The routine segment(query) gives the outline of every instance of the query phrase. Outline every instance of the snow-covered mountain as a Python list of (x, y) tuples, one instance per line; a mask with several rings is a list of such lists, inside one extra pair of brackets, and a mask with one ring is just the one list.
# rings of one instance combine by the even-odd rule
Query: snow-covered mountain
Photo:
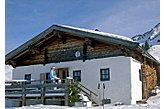
[(159, 45), (160, 43), (160, 23), (159, 23), (149, 31), (143, 34), (139, 35), (137, 35), (131, 38), (135, 41), (138, 41), (147, 51), (151, 46), (155, 45)]
[(148, 49), (147, 52), (153, 56), (154, 58), (160, 62), (160, 45), (154, 45)]

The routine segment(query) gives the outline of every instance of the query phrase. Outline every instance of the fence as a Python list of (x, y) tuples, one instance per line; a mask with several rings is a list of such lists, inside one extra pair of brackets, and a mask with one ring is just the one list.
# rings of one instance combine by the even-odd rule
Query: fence
[[(46, 98), (49, 98), (59, 100), (63, 100), (65, 105), (68, 105), (69, 87), (71, 80), (67, 79), (61, 81), (65, 81), (65, 83), (57, 83), (57, 84), (50, 81), (42, 81), (38, 80), (30, 81), (13, 81), (5, 82), (5, 98), (10, 99), (15, 99), (20, 100), (21, 104), (21, 106), (25, 106), (26, 104), (26, 100), (29, 99), (40, 99), (42, 104), (45, 104), (46, 100)], [(54, 89), (55, 87), (55, 91)]]
[[(37, 80), (20, 80), (16, 81), (16, 80), (5, 82), (5, 97), (6, 99), (10, 99), (19, 100), (20, 102), (20, 106), (26, 106), (26, 101), (29, 99), (37, 99), (41, 101), (41, 104), (46, 104), (46, 99), (50, 99), (52, 100), (54, 99), (59, 101), (63, 101), (65, 103), (62, 105), (68, 106), (69, 104), (69, 86), (74, 82), (73, 79), (62, 79), (62, 83), (55, 83), (50, 80), (43, 80), (45, 81)], [(97, 97), (98, 95), (89, 89), (82, 85), (83, 84), (78, 83), (78, 88), (80, 88), (81, 92), (83, 92), (91, 101), (95, 101), (91, 98), (94, 96)]]

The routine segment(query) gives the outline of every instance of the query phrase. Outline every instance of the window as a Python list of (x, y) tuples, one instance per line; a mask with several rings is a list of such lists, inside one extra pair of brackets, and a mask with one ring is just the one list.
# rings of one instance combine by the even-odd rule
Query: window
[(109, 68), (104, 68), (106, 69), (100, 69), (100, 81), (109, 81), (110, 79), (110, 73)]
[(142, 81), (142, 72), (140, 68), (139, 71), (139, 80)]
[[(25, 80), (31, 80), (31, 74), (25, 74)], [(26, 84), (30, 84), (32, 83), (28, 81), (27, 83), (26, 81)]]
[(51, 83), (50, 74), (51, 73), (46, 73), (46, 81), (47, 79), (46, 83)]
[(76, 70), (78, 71), (73, 71), (73, 78), (76, 82), (77, 81), (81, 82), (81, 70)]
[(31, 74), (25, 74), (25, 80), (31, 80)]

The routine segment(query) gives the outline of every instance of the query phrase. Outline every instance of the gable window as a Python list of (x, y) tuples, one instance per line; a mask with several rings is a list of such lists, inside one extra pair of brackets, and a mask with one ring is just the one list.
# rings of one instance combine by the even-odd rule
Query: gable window
[[(25, 74), (25, 78), (23, 79), (27, 80), (31, 80), (31, 74)], [(28, 81), (27, 83), (26, 81), (26, 84), (30, 84), (32, 83)]]
[(77, 71), (73, 71), (73, 78), (76, 82), (77, 81), (81, 82), (81, 70), (75, 70)]
[(104, 68), (106, 69), (100, 69), (100, 81), (109, 81), (110, 79), (110, 72), (109, 68)]

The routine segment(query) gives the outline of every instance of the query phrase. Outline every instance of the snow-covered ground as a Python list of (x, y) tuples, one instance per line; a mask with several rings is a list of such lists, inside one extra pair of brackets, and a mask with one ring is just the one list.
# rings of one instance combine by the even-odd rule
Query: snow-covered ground
[(5, 65), (5, 81), (8, 81), (12, 80), (12, 71), (13, 67), (8, 65)]
[[(143, 104), (127, 105), (121, 105), (117, 106), (111, 105), (106, 105), (105, 104), (104, 109), (160, 109), (160, 94), (159, 90), (156, 96), (154, 96), (150, 97), (147, 101), (147, 104)], [(7, 109), (103, 109), (102, 105), (100, 108), (99, 106), (95, 107), (75, 107), (61, 106), (51, 105), (47, 105), (37, 104), (39, 105), (35, 105), (20, 107), (6, 108)]]

